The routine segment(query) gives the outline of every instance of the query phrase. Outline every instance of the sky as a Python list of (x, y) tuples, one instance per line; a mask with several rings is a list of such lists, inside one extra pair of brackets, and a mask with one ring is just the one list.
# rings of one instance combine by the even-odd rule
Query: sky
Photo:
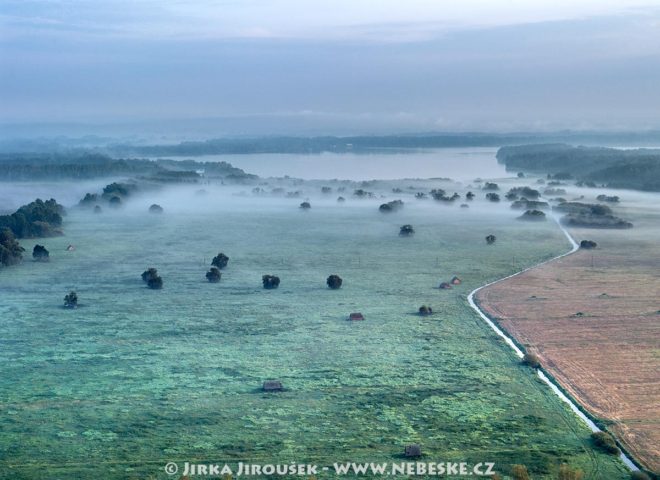
[(336, 0), (332, 1), (276, 0), (1, 0), (0, 5), (0, 122), (5, 132), (57, 125), (61, 134), (74, 129), (98, 133), (122, 124), (125, 131), (142, 129), (170, 134), (199, 135), (290, 133), (340, 134), (445, 131), (476, 131), (623, 130), (660, 129), (660, 1), (564, 0)]

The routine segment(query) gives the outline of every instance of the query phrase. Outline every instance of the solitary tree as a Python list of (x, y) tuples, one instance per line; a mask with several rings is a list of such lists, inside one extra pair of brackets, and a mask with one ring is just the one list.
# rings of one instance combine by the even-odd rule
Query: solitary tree
[(78, 299), (77, 295), (75, 291), (70, 291), (70, 293), (65, 296), (64, 299), (64, 304), (65, 308), (76, 308), (78, 304)]
[(279, 277), (272, 275), (263, 275), (262, 278), (263, 287), (266, 289), (275, 289), (279, 287), (280, 281)]
[(309, 209), (311, 208), (311, 204), (309, 202), (305, 201), (300, 204), (300, 208), (303, 209)]
[(492, 234), (485, 237), (487, 244), (494, 244), (496, 240), (496, 239), (495, 235), (492, 235)]
[(49, 260), (49, 252), (44, 246), (36, 244), (33, 250), (33, 251), (32, 255), (34, 260), (43, 262)]
[(217, 267), (218, 269), (222, 269), (227, 266), (229, 259), (224, 253), (219, 253), (217, 256), (212, 259), (211, 265)]
[(328, 277), (326, 282), (329, 288), (333, 289), (337, 289), (341, 288), (343, 281), (338, 275), (334, 274)]
[(400, 229), (399, 235), (402, 236), (409, 236), (414, 235), (415, 231), (412, 225), (408, 224), (401, 226)]
[(212, 283), (217, 283), (219, 282), (221, 278), (221, 274), (220, 270), (216, 267), (211, 267), (209, 271), (206, 273), (206, 277), (209, 282)]
[(159, 214), (163, 213), (164, 210), (163, 209), (160, 205), (156, 204), (152, 204), (149, 208), (149, 213), (155, 214)]
[(431, 307), (426, 305), (421, 305), (423, 306), (419, 307), (418, 311), (420, 315), (425, 316), (432, 315), (433, 312)]

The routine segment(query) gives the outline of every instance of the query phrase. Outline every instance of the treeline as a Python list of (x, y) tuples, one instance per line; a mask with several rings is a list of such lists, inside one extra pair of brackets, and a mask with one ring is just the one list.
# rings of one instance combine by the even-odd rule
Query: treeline
[(250, 175), (226, 162), (196, 162), (192, 160), (178, 161), (161, 159), (157, 160), (137, 159), (116, 159), (101, 153), (75, 151), (67, 153), (33, 154), (0, 154), (0, 180), (9, 181), (19, 181), (49, 179), (87, 179), (114, 176), (140, 176), (162, 182), (185, 182), (196, 181), (202, 175), (223, 178), (234, 182), (257, 177)]
[(563, 144), (543, 144), (539, 145), (509, 146), (500, 148), (497, 154), (498, 161), (506, 166), (508, 171), (528, 171), (552, 175), (554, 178), (575, 179), (592, 186), (605, 186), (613, 188), (625, 188), (649, 191), (660, 191), (660, 150), (648, 149), (632, 149), (626, 150), (598, 147), (576, 147)]
[(533, 144), (555, 142), (563, 142), (593, 144), (610, 144), (614, 143), (627, 144), (657, 143), (660, 138), (660, 132), (622, 133), (574, 132), (496, 134), (488, 133), (467, 132), (465, 133), (439, 133), (375, 136), (371, 135), (342, 137), (334, 136), (301, 137), (285, 136), (241, 138), (222, 138), (203, 141), (191, 141), (165, 145), (138, 145), (122, 144), (109, 146), (110, 151), (117, 155), (129, 154), (151, 156), (187, 156), (232, 154), (279, 153), (310, 153), (333, 152), (341, 153), (354, 152), (358, 153), (376, 150), (400, 150), (425, 148), (472, 147), (497, 147), (514, 144)]

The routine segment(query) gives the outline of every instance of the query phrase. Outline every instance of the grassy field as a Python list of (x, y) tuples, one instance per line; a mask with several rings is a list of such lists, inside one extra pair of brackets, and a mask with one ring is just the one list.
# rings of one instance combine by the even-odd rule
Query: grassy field
[[(72, 211), (65, 223), (66, 236), (42, 241), (51, 251), (50, 263), (28, 262), (0, 273), (0, 364), (0, 478), (168, 478), (162, 470), (166, 462), (311, 462), (326, 466), (338, 461), (401, 461), (405, 444), (421, 443), (425, 461), (495, 462), (497, 471), (509, 475), (513, 464), (526, 464), (534, 479), (554, 479), (561, 463), (583, 469), (586, 479), (624, 479), (629, 476), (621, 461), (593, 449), (588, 428), (549, 390), (469, 308), (465, 297), (473, 288), (565, 251), (566, 240), (553, 223), (531, 224), (517, 221), (507, 205), (475, 200), (470, 210), (413, 200), (408, 193), (404, 210), (390, 215), (378, 213), (379, 200), (337, 202), (313, 198), (311, 211), (300, 211), (297, 200), (232, 197), (213, 191), (201, 199), (191, 188), (174, 196), (137, 199), (125, 210), (98, 215)], [(221, 250), (231, 257), (220, 284), (210, 284), (203, 278), (211, 258)], [(165, 282), (163, 291), (149, 291), (139, 276), (150, 265), (158, 268)], [(280, 378), (287, 391), (266, 395), (259, 390), (264, 379)], [(62, 297), (76, 288), (82, 306), (76, 310), (61, 309)], [(264, 273), (280, 275), (281, 288), (264, 292), (260, 280)], [(344, 277), (344, 286), (338, 291), (327, 290), (324, 279), (334, 272)], [(451, 290), (439, 290), (436, 285), (458, 274), (464, 282)], [(417, 233), (409, 239), (398, 236), (399, 225), (413, 223)], [(162, 216), (145, 215), (148, 205), (155, 200), (166, 209)], [(436, 313), (430, 318), (414, 314), (421, 304), (431, 305)], [(345, 318), (352, 310), (364, 313), (367, 321), (350, 323)], [(488, 247), (483, 238), (493, 232), (498, 243)]]
[(570, 232), (577, 239), (590, 239), (599, 243), (596, 250), (581, 250), (570, 256), (482, 290), (478, 296), (481, 306), (521, 343), (539, 354), (545, 367), (587, 410), (600, 419), (634, 457), (652, 471), (660, 471), (660, 380), (658, 376), (660, 369), (660, 245), (658, 241), (660, 221), (660, 208), (654, 195), (637, 196), (631, 193), (629, 202), (623, 192), (624, 202), (616, 209), (636, 225), (632, 230), (616, 231), (575, 229)]

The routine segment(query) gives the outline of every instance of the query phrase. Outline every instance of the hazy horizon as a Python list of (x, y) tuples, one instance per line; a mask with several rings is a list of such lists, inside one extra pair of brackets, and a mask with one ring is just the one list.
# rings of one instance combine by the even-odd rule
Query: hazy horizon
[(395, 2), (350, 2), (316, 3), (313, 7), (299, 0), (230, 2), (207, 0), (192, 2), (170, 2), (110, 0), (92, 5), (82, 1), (8, 0), (0, 6), (0, 98), (0, 135), (64, 135), (149, 133), (184, 137), (279, 134), (379, 134), (436, 131), (476, 131), (491, 132), (577, 130), (644, 130), (660, 128), (660, 11), (657, 1), (603, 1), (511, 3), (477, 1), (441, 3), (417, 0), (400, 5)]

